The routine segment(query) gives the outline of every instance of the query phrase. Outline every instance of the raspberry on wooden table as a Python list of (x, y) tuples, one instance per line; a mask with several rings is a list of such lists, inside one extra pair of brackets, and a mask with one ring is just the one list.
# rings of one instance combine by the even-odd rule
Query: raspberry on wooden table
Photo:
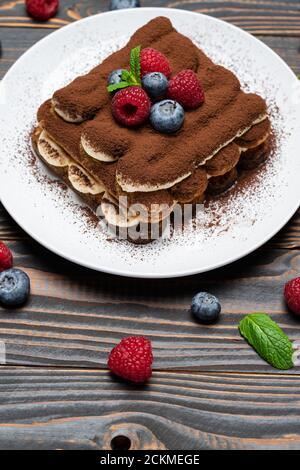
[(24, 305), (24, 304), (28, 299), (30, 292), (30, 280), (28, 276), (23, 270), (11, 268), (1, 272), (0, 275), (0, 303), (2, 307), (9, 308), (18, 308)]
[(111, 350), (108, 361), (108, 367), (113, 373), (127, 380), (138, 383), (142, 383), (148, 380), (152, 374), (152, 365), (153, 359), (151, 342), (146, 338), (137, 336), (133, 336), (122, 339), (120, 343)]
[(0, 272), (1, 272), (8, 269), (12, 267), (13, 261), (13, 257), (11, 252), (7, 245), (1, 241), (0, 242)]
[(294, 312), (296, 314), (300, 315), (300, 276), (289, 281), (285, 284), (284, 292), (284, 296), (287, 304), (290, 310)]
[(35, 19), (42, 21), (46, 21), (52, 17), (57, 13), (59, 5), (59, 0), (26, 0), (26, 8), (29, 15)]

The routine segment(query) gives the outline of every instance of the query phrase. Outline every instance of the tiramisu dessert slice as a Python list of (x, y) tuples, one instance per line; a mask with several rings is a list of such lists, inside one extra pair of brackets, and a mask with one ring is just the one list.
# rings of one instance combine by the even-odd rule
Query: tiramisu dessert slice
[(203, 202), (207, 194), (219, 194), (234, 184), (240, 172), (258, 167), (268, 157), (270, 144), (270, 124), (265, 101), (257, 94), (242, 92), (238, 78), (227, 69), (214, 63), (189, 39), (175, 30), (168, 18), (158, 17), (139, 29), (124, 48), (110, 56), (87, 74), (79, 77), (65, 87), (55, 92), (52, 98), (41, 105), (37, 116), (38, 124), (33, 135), (33, 144), (38, 155), (56, 174), (70, 185), (94, 210), (101, 205), (102, 213), (109, 224), (121, 228), (137, 227), (142, 223), (161, 224), (172, 212), (176, 204), (190, 204)]

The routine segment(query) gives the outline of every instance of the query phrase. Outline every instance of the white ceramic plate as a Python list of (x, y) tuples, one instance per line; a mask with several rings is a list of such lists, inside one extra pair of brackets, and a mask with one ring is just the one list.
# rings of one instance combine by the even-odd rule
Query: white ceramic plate
[[(6, 209), (22, 228), (44, 246), (65, 258), (87, 267), (116, 274), (137, 277), (171, 277), (203, 272), (227, 264), (248, 254), (270, 239), (289, 219), (298, 208), (300, 197), (300, 92), (297, 78), (285, 63), (271, 50), (252, 36), (226, 23), (207, 16), (174, 9), (147, 8), (114, 12), (96, 15), (72, 24), (48, 36), (25, 53), (14, 65), (1, 82), (0, 109), (1, 200)], [(184, 234), (177, 232), (170, 240), (158, 241), (146, 246), (134, 246), (126, 242), (109, 241), (105, 232), (91, 227), (78, 198), (71, 192), (63, 189), (40, 162), (32, 162), (28, 140), (29, 133), (34, 124), (37, 107), (56, 90), (80, 74), (85, 73), (105, 57), (125, 44), (131, 34), (149, 20), (160, 15), (168, 16), (178, 30), (189, 37), (202, 48), (217, 62), (235, 71), (245, 89), (260, 93), (267, 100), (277, 140), (277, 148), (265, 169), (261, 172), (250, 187), (234, 193), (222, 204), (217, 203), (199, 214), (197, 231), (190, 226)]]

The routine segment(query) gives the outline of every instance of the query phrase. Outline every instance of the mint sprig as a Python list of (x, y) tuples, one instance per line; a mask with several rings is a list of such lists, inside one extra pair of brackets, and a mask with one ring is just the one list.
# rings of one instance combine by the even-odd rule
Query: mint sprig
[(111, 92), (124, 88), (131, 86), (141, 86), (141, 75), (140, 58), (141, 46), (137, 46), (131, 50), (130, 57), (130, 71), (126, 70), (123, 70), (121, 78), (123, 78), (121, 82), (116, 84), (110, 85), (107, 88), (108, 91)]
[(137, 47), (132, 49), (131, 51), (130, 58), (130, 73), (132, 77), (136, 82), (137, 85), (141, 85), (141, 71), (140, 60), (141, 46), (137, 46)]
[(274, 368), (281, 369), (289, 369), (293, 367), (292, 357), (293, 353), (292, 343), (286, 335), (281, 329), (267, 314), (261, 313), (253, 313), (244, 317), (239, 324), (239, 329), (241, 334), (264, 360), (271, 364)]
[(123, 81), (117, 84), (109, 85), (107, 88), (108, 91), (111, 92), (115, 91), (119, 89), (125, 88), (129, 86), (130, 86), (127, 81)]

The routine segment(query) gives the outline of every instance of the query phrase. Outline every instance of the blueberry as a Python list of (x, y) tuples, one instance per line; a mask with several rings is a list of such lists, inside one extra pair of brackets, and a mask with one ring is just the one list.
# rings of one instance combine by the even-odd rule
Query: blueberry
[(110, 85), (114, 85), (120, 83), (122, 80), (122, 75), (123, 69), (118, 69), (113, 71), (112, 71), (109, 76), (107, 80), (107, 84)]
[(175, 101), (167, 99), (159, 102), (153, 105), (151, 109), (150, 116), (150, 121), (152, 125), (157, 131), (165, 133), (171, 133), (175, 132), (180, 129), (183, 123), (185, 114), (183, 108), (180, 104)]
[(28, 275), (20, 269), (16, 269), (12, 268), (4, 271), (0, 273), (0, 303), (5, 307), (18, 307), (25, 303), (29, 295), (30, 289), (30, 281)]
[(219, 300), (215, 296), (205, 292), (200, 292), (193, 297), (191, 307), (191, 311), (194, 316), (201, 322), (206, 323), (211, 323), (215, 322), (218, 318), (220, 314), (221, 310), (221, 306)]
[(143, 87), (148, 94), (151, 98), (156, 99), (160, 98), (164, 96), (168, 88), (168, 80), (165, 75), (159, 72), (154, 72), (147, 74), (143, 77), (142, 82)]
[(140, 1), (138, 0), (111, 0), (110, 5), (110, 10), (116, 10), (130, 8), (140, 7)]

